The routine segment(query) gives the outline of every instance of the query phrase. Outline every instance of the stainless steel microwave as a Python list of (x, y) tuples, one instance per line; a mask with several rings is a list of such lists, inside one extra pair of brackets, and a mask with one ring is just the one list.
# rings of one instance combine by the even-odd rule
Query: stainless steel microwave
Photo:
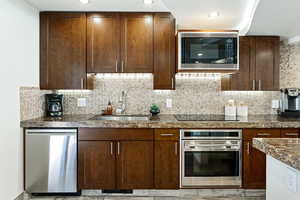
[(238, 32), (188, 32), (184, 31), (178, 33), (178, 70), (239, 70), (239, 41)]

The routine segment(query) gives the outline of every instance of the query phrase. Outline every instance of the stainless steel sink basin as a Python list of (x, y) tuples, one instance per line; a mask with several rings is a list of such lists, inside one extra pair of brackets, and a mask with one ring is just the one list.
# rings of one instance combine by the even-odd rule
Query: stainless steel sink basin
[(150, 120), (150, 117), (146, 115), (119, 115), (109, 116), (97, 115), (90, 119), (93, 120), (111, 120), (115, 121), (116, 120), (133, 121), (145, 121)]

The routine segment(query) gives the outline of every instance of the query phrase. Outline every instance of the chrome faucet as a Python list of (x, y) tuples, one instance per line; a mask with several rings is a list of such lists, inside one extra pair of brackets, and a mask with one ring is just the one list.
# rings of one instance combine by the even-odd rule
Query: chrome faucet
[(123, 91), (122, 92), (121, 98), (120, 96), (118, 103), (118, 106), (116, 110), (116, 114), (121, 115), (119, 114), (124, 114), (124, 113), (126, 109), (126, 93), (127, 92)]

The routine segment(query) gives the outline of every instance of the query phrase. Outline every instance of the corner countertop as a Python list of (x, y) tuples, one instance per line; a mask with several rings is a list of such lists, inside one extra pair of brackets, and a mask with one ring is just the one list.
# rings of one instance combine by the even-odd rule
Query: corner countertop
[(298, 138), (254, 138), (253, 141), (253, 146), (261, 151), (286, 164), (300, 171), (300, 139)]
[(183, 128), (181, 129), (190, 128), (300, 128), (300, 119), (281, 118), (276, 115), (251, 115), (246, 118), (239, 118), (239, 121), (179, 121), (172, 115), (159, 115), (159, 119), (154, 120), (140, 121), (126, 121), (118, 120), (120, 121), (104, 120), (90, 120), (94, 115), (89, 114), (85, 115), (65, 115), (60, 118), (53, 118), (43, 117), (29, 120), (21, 121), (20, 126), (24, 128), (28, 128), (32, 127), (37, 128), (63, 128), (63, 127), (67, 128), (71, 127), (82, 128)]

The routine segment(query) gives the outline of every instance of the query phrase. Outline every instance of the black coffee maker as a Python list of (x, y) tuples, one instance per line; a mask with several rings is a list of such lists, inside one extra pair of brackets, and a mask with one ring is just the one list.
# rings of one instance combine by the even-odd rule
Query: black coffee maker
[(46, 113), (48, 117), (61, 117), (63, 114), (63, 108), (62, 103), (63, 99), (63, 95), (59, 94), (47, 94), (45, 95), (46, 101)]

